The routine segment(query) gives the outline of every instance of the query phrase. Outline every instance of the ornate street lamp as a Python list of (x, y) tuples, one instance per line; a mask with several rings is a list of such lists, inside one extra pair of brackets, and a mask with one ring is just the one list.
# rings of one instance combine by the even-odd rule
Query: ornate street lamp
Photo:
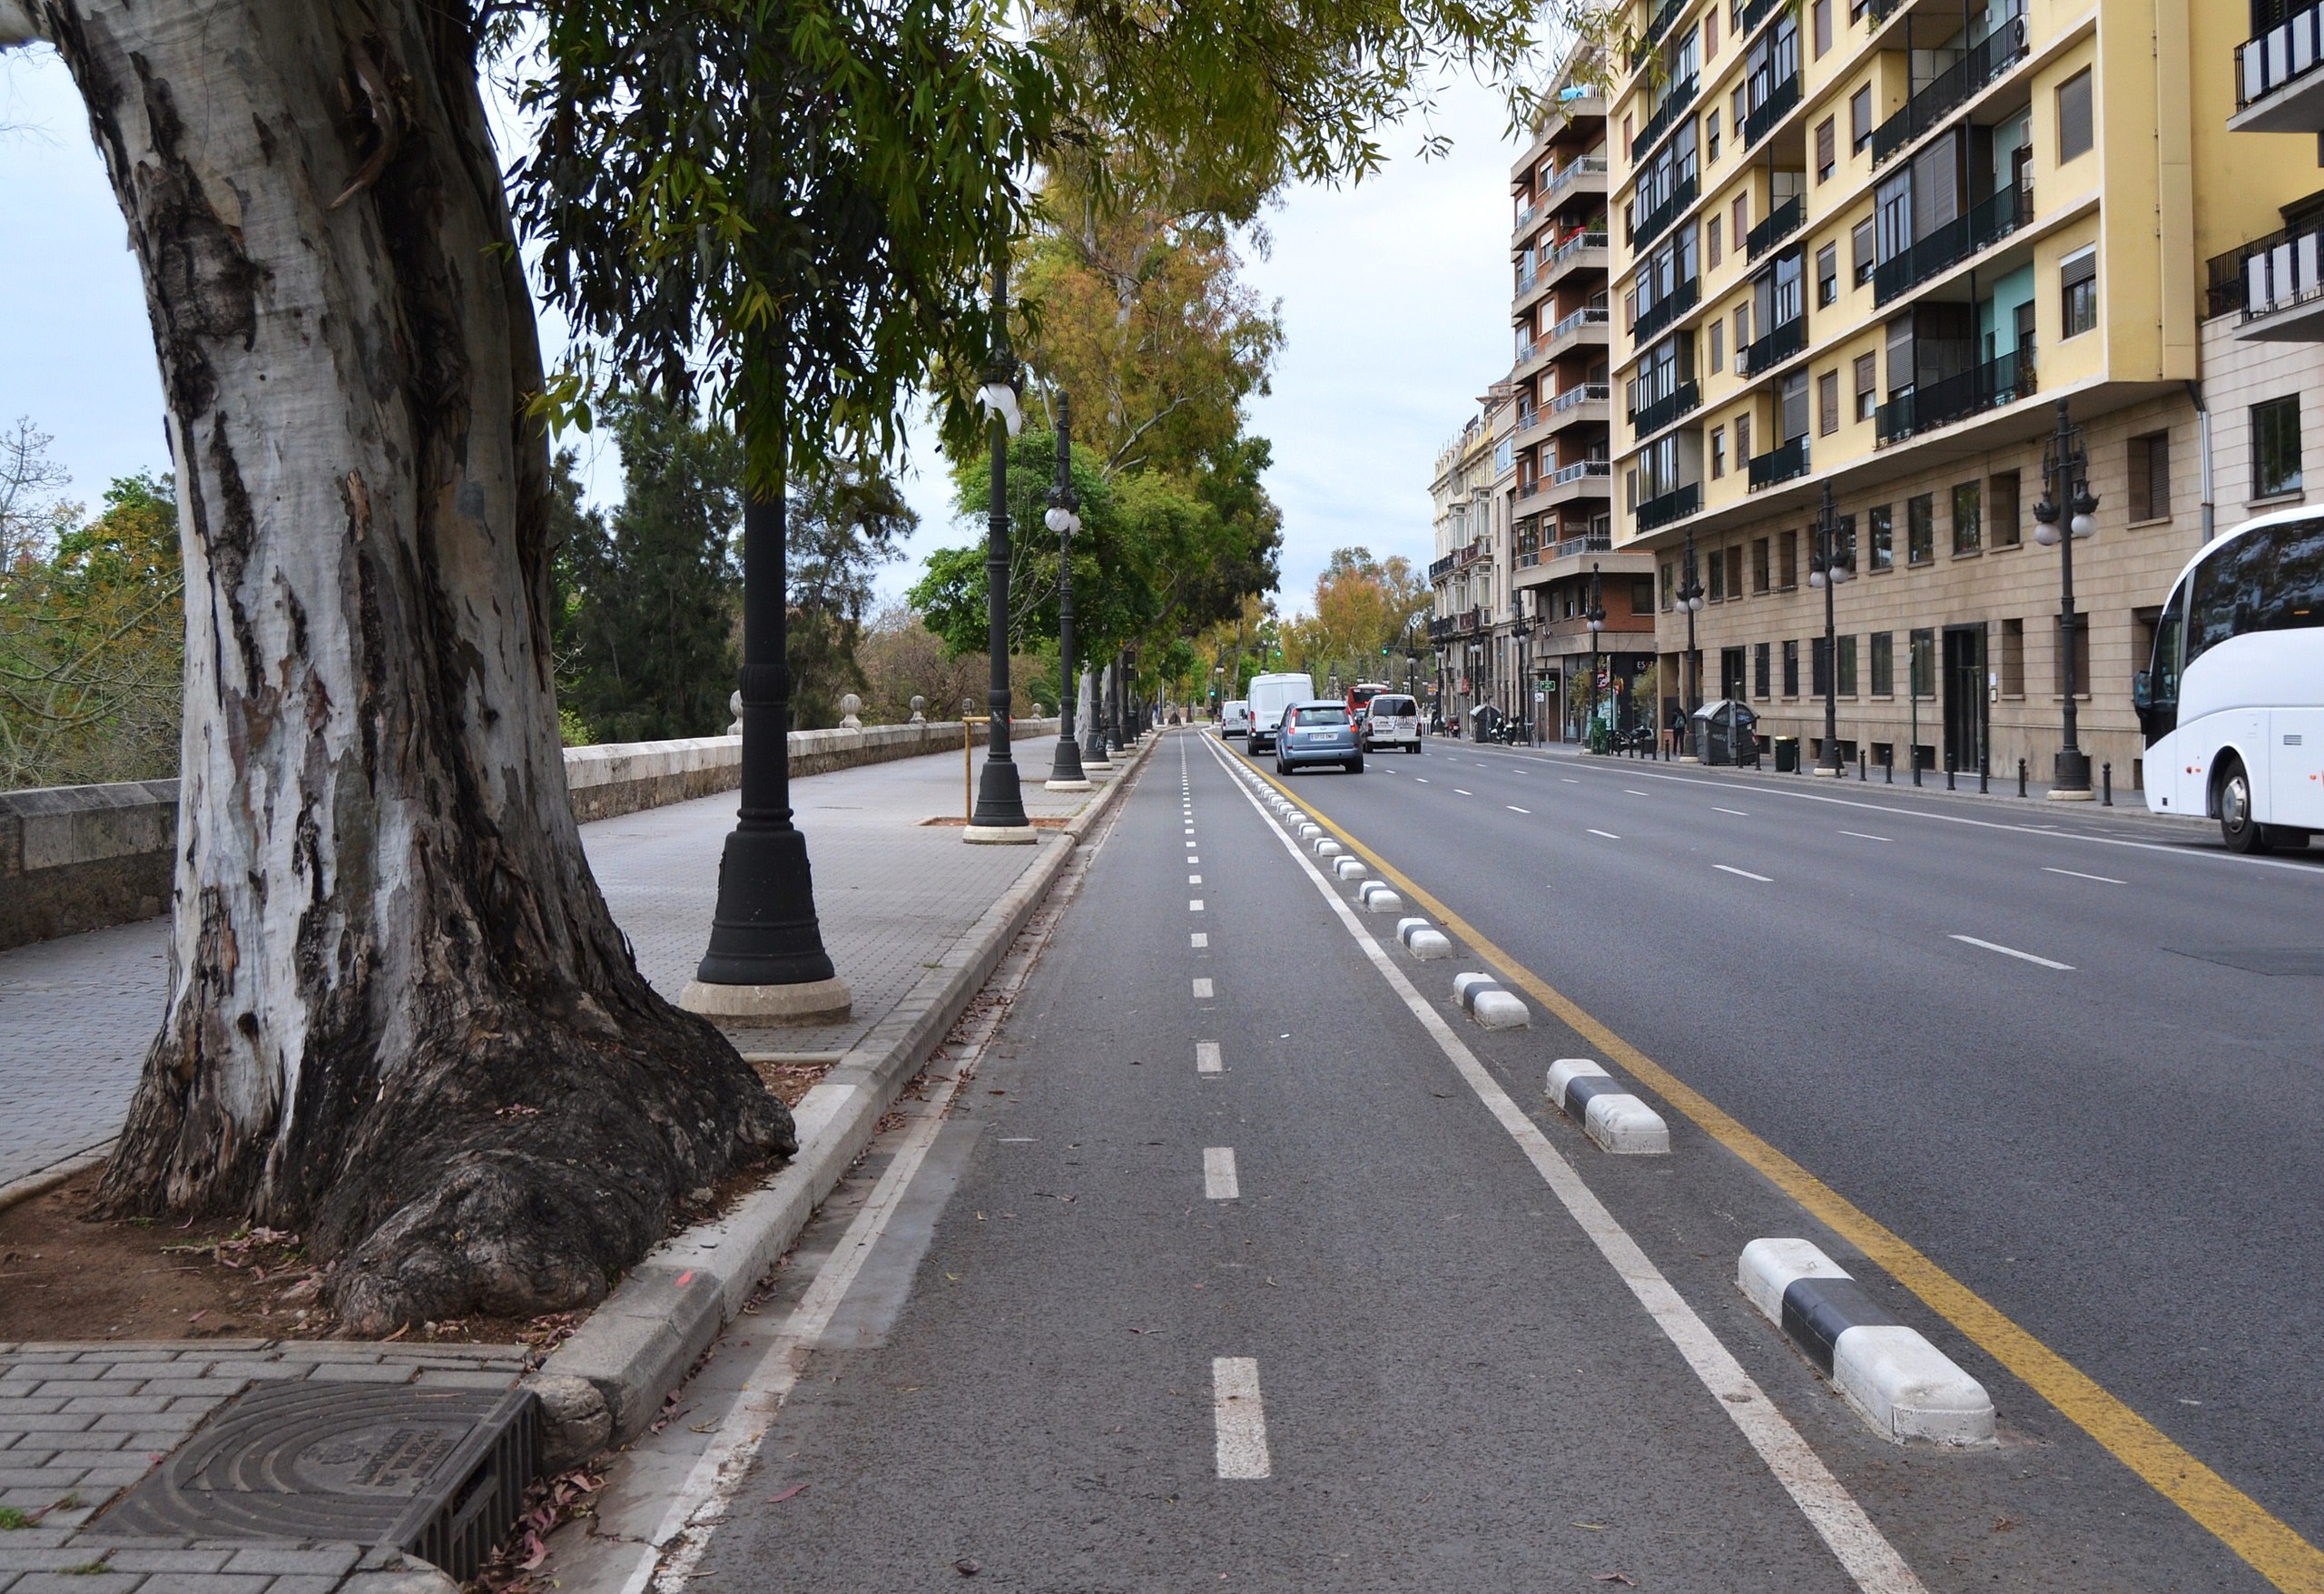
[(1592, 752), (1598, 751), (1597, 733), (1599, 723), (1600, 640), (1604, 627), (1605, 615), (1602, 605), (1602, 591), (1600, 564), (1593, 562), (1589, 604), (1583, 618), (1590, 636), (1591, 652), (1590, 682), (1588, 744)]
[(1688, 751), (1692, 736), (1692, 715), (1701, 705), (1699, 659), (1696, 635), (1697, 616), (1704, 605), (1704, 591), (1699, 580), (1694, 529), (1689, 527), (1686, 535), (1682, 583), (1676, 595), (1677, 605), (1687, 616), (1687, 654), (1682, 675), (1683, 724), (1679, 753), (1680, 762), (1697, 762), (1696, 755)]
[(1020, 370), (1007, 340), (1006, 256), (994, 263), (992, 299), (996, 341), (994, 356), (985, 373), (979, 398), (988, 410), (991, 456), (988, 546), (989, 631), (989, 752), (980, 774), (976, 803), (963, 837), (970, 842), (1031, 844), (1039, 839), (1023, 805), (1019, 778), (1009, 746), (1010, 683), (1009, 652), (1009, 521), (1006, 499), (1008, 444), (1023, 426), (1017, 389)]
[(1824, 676), (1825, 719), (1822, 754), (1815, 773), (1837, 779), (1843, 772), (1837, 730), (1837, 653), (1835, 622), (1835, 589), (1853, 577), (1854, 552), (1842, 547), (1830, 483), (1826, 481), (1816, 533), (1817, 540), (1810, 564), (1810, 585), (1824, 593)]
[(2094, 536), (2099, 499), (2088, 489), (2086, 452), (2080, 429), (2071, 423), (2067, 400), (2061, 398), (2057, 407), (2057, 430), (2046, 449), (2043, 468), (2046, 493), (2034, 510), (2036, 543), (2059, 546), (2061, 557), (2062, 741), (2049, 798), (2055, 801), (2090, 801), (2093, 797), (2088, 758), (2078, 744), (2076, 644), (2080, 628), (2073, 591), (2073, 543)]
[(1060, 560), (1059, 578), (1060, 716), (1059, 738), (1047, 790), (1069, 792), (1089, 790), (1090, 782), (1082, 764), (1075, 732), (1076, 698), (1074, 660), (1072, 542), (1082, 527), (1070, 477), (1069, 398), (1060, 392), (1058, 398), (1057, 476), (1045, 517), (1046, 526), (1059, 536)]

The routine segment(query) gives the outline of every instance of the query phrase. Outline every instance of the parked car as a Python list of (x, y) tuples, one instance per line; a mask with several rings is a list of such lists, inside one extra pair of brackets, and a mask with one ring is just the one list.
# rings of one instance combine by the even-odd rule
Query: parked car
[(1236, 700), (1226, 703), (1222, 709), (1220, 729), (1222, 737), (1247, 736), (1250, 729), (1250, 705), (1246, 701)]
[(1287, 775), (1302, 766), (1319, 763), (1336, 763), (1353, 774), (1363, 772), (1363, 751), (1355, 726), (1344, 702), (1319, 700), (1286, 705), (1278, 727), (1275, 765), (1278, 774)]
[(1368, 699), (1361, 716), (1362, 741), (1365, 751), (1399, 747), (1416, 754), (1420, 753), (1423, 729), (1419, 706), (1413, 698), (1401, 694), (1379, 693)]
[(1256, 753), (1275, 745), (1279, 722), (1289, 705), (1313, 702), (1318, 697), (1311, 676), (1305, 673), (1280, 673), (1256, 676), (1250, 684), (1247, 751)]

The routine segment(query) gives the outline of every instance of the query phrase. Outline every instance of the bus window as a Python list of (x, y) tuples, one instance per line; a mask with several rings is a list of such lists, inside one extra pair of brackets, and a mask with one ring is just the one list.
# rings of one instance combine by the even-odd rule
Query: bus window
[(2192, 574), (2191, 605), (2185, 625), (2184, 662), (2190, 665), (2205, 652), (2238, 635), (2324, 625), (2324, 519), (2307, 519), (2255, 531), (2232, 541), (2218, 554), (2199, 563)]

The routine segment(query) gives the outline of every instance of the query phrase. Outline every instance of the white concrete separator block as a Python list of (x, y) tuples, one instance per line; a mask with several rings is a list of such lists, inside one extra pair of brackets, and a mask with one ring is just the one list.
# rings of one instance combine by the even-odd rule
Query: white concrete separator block
[(1323, 834), (1321, 828), (1311, 822), (1304, 822), (1299, 824), (1297, 831), (1298, 839), (1305, 841), (1312, 841)]
[(1405, 943), (1415, 958), (1421, 960), (1439, 960), (1450, 959), (1452, 954), (1452, 943), (1443, 933), (1432, 928), (1424, 928), (1413, 932)]
[(1395, 926), (1395, 934), (1398, 940), (1409, 947), (1413, 933), (1433, 928), (1428, 920), (1416, 916), (1401, 919)]
[(1610, 1077), (1609, 1070), (1593, 1059), (1582, 1058), (1561, 1058), (1553, 1063), (1547, 1076), (1546, 1089), (1551, 1100), (1562, 1110), (1567, 1109), (1569, 1086), (1579, 1077)]
[(1781, 1325), (1784, 1294), (1794, 1281), (1802, 1277), (1846, 1278), (1850, 1276), (1813, 1244), (1803, 1239), (1767, 1237), (1755, 1240), (1746, 1246), (1738, 1261), (1738, 1285), (1769, 1321)]
[(1583, 1127), (1590, 1138), (1610, 1155), (1668, 1155), (1670, 1149), (1668, 1127), (1661, 1117), (1638, 1097), (1624, 1093), (1605, 1093), (1593, 1096), (1587, 1104)]
[(1502, 1029), (1531, 1027), (1531, 1011), (1521, 999), (1504, 990), (1496, 989), (1476, 992), (1470, 1008), (1471, 1017), (1482, 1027), (1491, 1029)]
[(1314, 841), (1314, 850), (1319, 857), (1330, 858), (1341, 855), (1344, 850), (1338, 841), (1327, 839), (1321, 839)]
[(1994, 1411), (1985, 1388), (1911, 1327), (1900, 1324), (1851, 1326), (1840, 1333), (1833, 1348), (1833, 1383), (1876, 1431), (1898, 1441), (1916, 1440), (1954, 1446), (1985, 1446), (1994, 1442)]
[(1491, 976), (1482, 972), (1465, 971), (1456, 975), (1453, 983), (1454, 995), (1464, 1008), (1470, 1005), (1472, 999), (1471, 992), (1481, 987), (1491, 987), (1498, 985)]
[(1364, 879), (1368, 873), (1367, 866), (1360, 860), (1351, 857), (1341, 857), (1334, 862), (1334, 873), (1343, 881)]

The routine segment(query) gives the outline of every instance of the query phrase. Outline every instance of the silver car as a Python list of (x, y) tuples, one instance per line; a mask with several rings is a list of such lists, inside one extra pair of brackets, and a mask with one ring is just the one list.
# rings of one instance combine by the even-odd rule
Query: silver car
[(1363, 772), (1363, 753), (1358, 732), (1344, 702), (1323, 700), (1295, 704), (1285, 708), (1276, 740), (1276, 772), (1285, 776), (1307, 764), (1335, 763), (1353, 774)]

